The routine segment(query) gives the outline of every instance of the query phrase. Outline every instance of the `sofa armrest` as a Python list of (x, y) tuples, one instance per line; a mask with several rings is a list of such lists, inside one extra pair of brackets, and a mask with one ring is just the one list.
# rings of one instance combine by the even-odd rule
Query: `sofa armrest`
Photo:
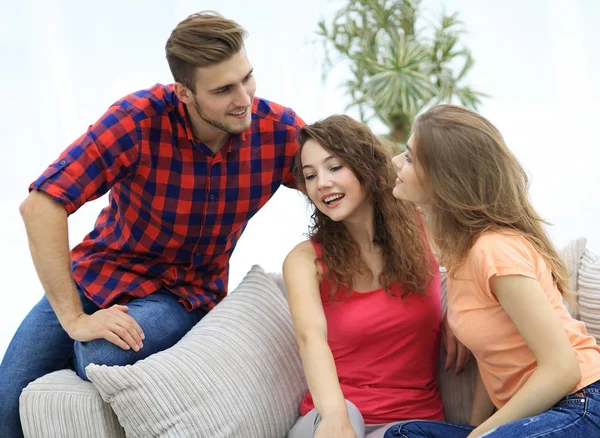
[(24, 436), (33, 438), (94, 437), (119, 438), (125, 438), (125, 433), (109, 405), (103, 401), (99, 393), (92, 383), (83, 380), (70, 370), (61, 370), (44, 376), (30, 383), (23, 391), (20, 397), (20, 415)]

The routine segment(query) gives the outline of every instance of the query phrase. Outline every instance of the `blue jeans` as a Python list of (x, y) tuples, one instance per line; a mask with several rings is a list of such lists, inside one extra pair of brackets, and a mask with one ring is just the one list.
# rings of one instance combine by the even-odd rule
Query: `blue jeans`
[[(144, 332), (145, 337), (142, 349), (137, 352), (123, 349), (103, 339), (86, 342), (75, 341), (69, 337), (60, 324), (46, 297), (42, 298), (24, 319), (10, 343), (0, 366), (0, 438), (15, 438), (23, 436), (19, 415), (19, 397), (22, 391), (29, 383), (46, 374), (62, 369), (71, 368), (83, 379), (88, 380), (84, 369), (90, 363), (110, 365), (123, 365), (132, 364), (153, 354), (171, 347), (189, 331), (207, 313), (202, 310), (187, 312), (176, 296), (167, 290), (159, 290), (151, 295), (130, 301), (128, 314), (136, 320)], [(89, 315), (100, 309), (80, 291), (80, 297), (84, 312)]]
[[(490, 431), (481, 436), (487, 438), (523, 438), (527, 437), (546, 438), (590, 438), (600, 436), (600, 380), (588, 386), (575, 394), (566, 396), (547, 411), (535, 416), (511, 422)], [(475, 427), (441, 422), (421, 421), (413, 421), (393, 426), (385, 432), (384, 438), (410, 438), (415, 437), (446, 438), (466, 438)]]

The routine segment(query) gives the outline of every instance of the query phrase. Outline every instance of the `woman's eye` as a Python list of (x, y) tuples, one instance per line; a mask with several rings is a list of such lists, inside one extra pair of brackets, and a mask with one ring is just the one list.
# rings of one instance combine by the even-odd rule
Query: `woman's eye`
[(340, 165), (335, 165), (330, 168), (330, 171), (334, 172), (339, 170), (343, 167)]
[(310, 180), (314, 178), (316, 176), (313, 174), (309, 174), (304, 176), (305, 180)]
[(406, 161), (406, 162), (411, 163), (412, 161), (411, 157), (407, 154), (405, 157)]

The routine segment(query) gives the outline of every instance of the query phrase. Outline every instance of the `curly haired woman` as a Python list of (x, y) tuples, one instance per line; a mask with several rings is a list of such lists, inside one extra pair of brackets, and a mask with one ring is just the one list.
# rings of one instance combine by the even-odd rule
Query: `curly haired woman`
[(365, 432), (390, 423), (414, 418), (440, 420), (444, 416), (437, 385), (437, 373), (441, 321), (440, 280), (436, 263), (428, 247), (418, 213), (413, 204), (394, 199), (392, 192), (395, 175), (389, 156), (377, 137), (364, 125), (346, 116), (335, 115), (301, 129), (298, 139), (300, 146), (297, 158), (296, 180), (315, 208), (309, 239), (296, 246), (285, 259), (283, 271), (293, 323), (310, 392), (303, 400), (300, 409), (301, 416), (289, 434), (288, 438), (362, 438)]

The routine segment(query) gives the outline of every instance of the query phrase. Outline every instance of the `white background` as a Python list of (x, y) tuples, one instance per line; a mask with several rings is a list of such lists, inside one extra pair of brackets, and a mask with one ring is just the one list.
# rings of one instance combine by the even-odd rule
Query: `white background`
[[(258, 81), (257, 95), (293, 108), (307, 123), (343, 111), (348, 101), (339, 85), (348, 73), (342, 66), (322, 78), (322, 48), (315, 40), (316, 22), (336, 10), (341, 1), (306, 0), (200, 1), (105, 0), (99, 3), (70, 0), (0, 0), (0, 43), (3, 102), (0, 108), (0, 145), (3, 161), (0, 184), (0, 353), (1, 358), (18, 324), (43, 293), (30, 259), (25, 233), (17, 207), (26, 196), (29, 183), (116, 100), (126, 94), (158, 83), (172, 82), (164, 54), (164, 45), (173, 27), (190, 13), (211, 8), (239, 22), (250, 32), (246, 47)], [(600, 78), (600, 2), (593, 0), (489, 0), (481, 3), (466, 0), (424, 1), (428, 17), (435, 19), (444, 8), (447, 12), (459, 11), (469, 33), (464, 38), (476, 61), (469, 80), (474, 88), (492, 95), (479, 110), (496, 125), (532, 177), (531, 198), (542, 215), (555, 225), (548, 229), (558, 247), (579, 236), (587, 237), (589, 247), (600, 254), (600, 151), (596, 128), (600, 123), (600, 87), (596, 78)], [(267, 270), (279, 272), (284, 256), (307, 232), (308, 217), (307, 204), (299, 194), (283, 187), (250, 223), (231, 260), (230, 288), (235, 287), (252, 264), (260, 264)], [(106, 202), (106, 197), (86, 205), (70, 218), (70, 236), (72, 246), (91, 230), (95, 217)]]

